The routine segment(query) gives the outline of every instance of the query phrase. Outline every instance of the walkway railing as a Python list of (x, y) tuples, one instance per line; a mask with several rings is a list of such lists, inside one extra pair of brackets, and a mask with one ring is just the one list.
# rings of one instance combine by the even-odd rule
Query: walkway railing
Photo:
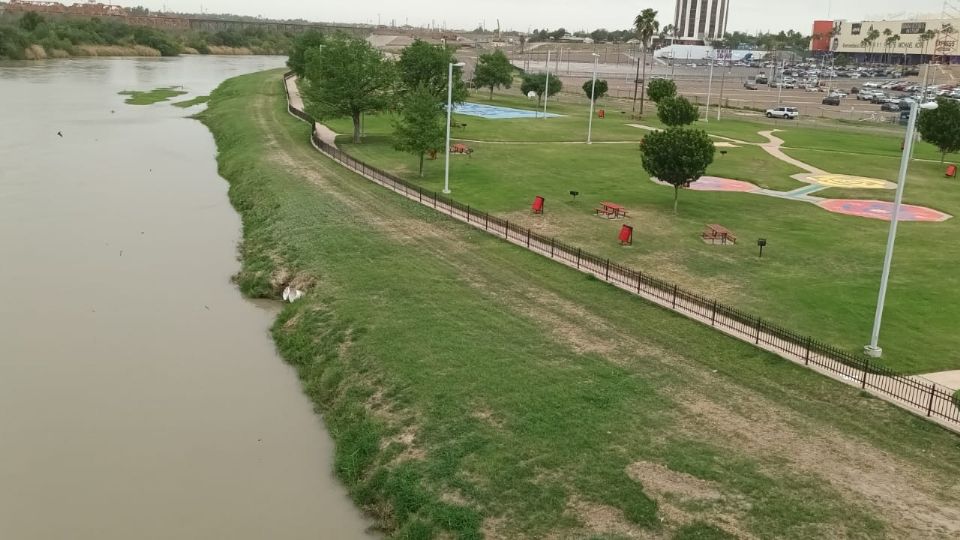
[[(960, 408), (953, 398), (954, 390), (916, 376), (903, 375), (873, 362), (864, 356), (855, 355), (726, 305), (640, 271), (626, 267), (551, 237), (544, 236), (509, 221), (448, 198), (365, 163), (322, 140), (313, 128), (311, 135), (312, 144), (322, 153), (347, 168), (380, 185), (468, 224), (595, 277), (718, 330), (845, 383), (860, 388), (912, 412), (926, 417), (949, 429), (960, 432)], [(315, 121), (309, 114), (292, 106), (288, 94), (288, 109), (290, 114), (313, 125)], [(293, 75), (287, 73), (284, 86), (287, 91), (286, 80)]]

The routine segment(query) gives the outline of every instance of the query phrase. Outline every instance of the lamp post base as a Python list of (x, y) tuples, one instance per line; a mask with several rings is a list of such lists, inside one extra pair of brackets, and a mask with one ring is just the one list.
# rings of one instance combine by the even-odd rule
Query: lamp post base
[(879, 346), (875, 347), (869, 345), (864, 347), (864, 353), (868, 356), (874, 358), (880, 358), (882, 355), (882, 350)]
[(442, 193), (446, 194), (450, 194), (451, 192), (452, 191), (448, 189), (444, 189), (443, 188)]

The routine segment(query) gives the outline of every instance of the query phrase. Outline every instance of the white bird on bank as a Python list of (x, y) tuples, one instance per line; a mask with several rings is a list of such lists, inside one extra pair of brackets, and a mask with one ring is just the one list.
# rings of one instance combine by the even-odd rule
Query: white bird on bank
[(287, 286), (283, 292), (282, 295), (283, 300), (292, 303), (302, 298), (305, 294), (304, 292), (297, 289), (294, 289), (289, 286)]

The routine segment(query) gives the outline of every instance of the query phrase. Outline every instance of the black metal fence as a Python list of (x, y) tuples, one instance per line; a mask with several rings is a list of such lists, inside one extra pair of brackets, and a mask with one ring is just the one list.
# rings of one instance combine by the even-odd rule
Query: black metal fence
[[(960, 426), (960, 408), (953, 398), (953, 390), (919, 378), (903, 375), (879, 365), (860, 355), (855, 355), (726, 305), (640, 271), (626, 267), (551, 237), (544, 236), (523, 227), (431, 191), (356, 159), (318, 137), (316, 130), (311, 130), (312, 144), (322, 153), (346, 167), (375, 182), (396, 192), (511, 242), (595, 276), (599, 279), (652, 300), (660, 305), (691, 317), (741, 339), (774, 351), (787, 358), (838, 376), (849, 384), (887, 396), (895, 401), (927, 416), (945, 421), (956, 429)], [(305, 112), (291, 106), (288, 98), (288, 109), (291, 114), (313, 125), (316, 121)]]

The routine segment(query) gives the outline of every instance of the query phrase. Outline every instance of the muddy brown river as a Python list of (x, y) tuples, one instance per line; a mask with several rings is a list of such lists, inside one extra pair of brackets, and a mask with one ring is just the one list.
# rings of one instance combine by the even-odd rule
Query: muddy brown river
[(182, 84), (189, 97), (206, 94), (230, 76), (281, 66), (285, 59), (272, 57), (190, 57), (174, 59), (89, 59), (0, 64), (0, 539), (370, 539), (369, 526), (332, 473), (332, 443), (292, 371), (277, 355), (267, 332), (278, 307), (245, 301), (229, 279), (239, 268), (236, 245), (240, 237), (240, 219), (227, 200), (227, 183), (217, 175), (213, 137), (200, 122), (185, 118), (199, 109), (179, 109), (166, 104), (127, 106), (116, 92)]

